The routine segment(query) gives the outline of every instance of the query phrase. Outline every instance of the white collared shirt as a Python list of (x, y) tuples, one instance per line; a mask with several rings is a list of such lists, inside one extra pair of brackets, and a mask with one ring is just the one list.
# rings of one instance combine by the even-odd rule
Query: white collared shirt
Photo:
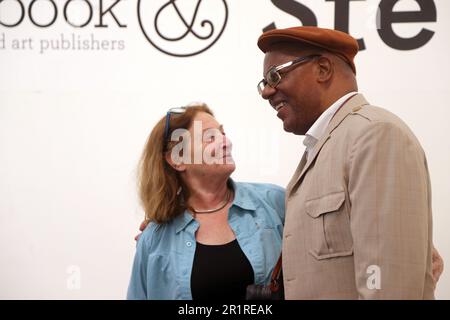
[(305, 135), (303, 142), (306, 148), (305, 151), (307, 158), (311, 152), (316, 144), (319, 140), (325, 133), (326, 129), (334, 115), (337, 111), (347, 99), (353, 95), (357, 94), (357, 92), (350, 92), (340, 98), (335, 102), (321, 114), (319, 118), (313, 124)]

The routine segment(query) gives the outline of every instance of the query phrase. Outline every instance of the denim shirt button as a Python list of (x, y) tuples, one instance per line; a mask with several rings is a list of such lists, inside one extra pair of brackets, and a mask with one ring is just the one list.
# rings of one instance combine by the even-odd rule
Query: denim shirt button
[(187, 241), (186, 244), (187, 247), (191, 247), (192, 246), (192, 242), (191, 241)]

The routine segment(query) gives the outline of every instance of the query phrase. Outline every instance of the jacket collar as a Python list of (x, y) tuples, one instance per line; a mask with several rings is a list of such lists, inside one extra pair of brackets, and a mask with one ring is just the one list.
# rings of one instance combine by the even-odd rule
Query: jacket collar
[(319, 153), (321, 149), (331, 136), (333, 132), (342, 122), (348, 115), (359, 110), (363, 106), (369, 104), (362, 94), (357, 94), (351, 98), (337, 111), (327, 127), (325, 133), (319, 140), (316, 144), (311, 152), (308, 156), (308, 160), (304, 166), (298, 168), (288, 185), (288, 196), (294, 188), (302, 178)]

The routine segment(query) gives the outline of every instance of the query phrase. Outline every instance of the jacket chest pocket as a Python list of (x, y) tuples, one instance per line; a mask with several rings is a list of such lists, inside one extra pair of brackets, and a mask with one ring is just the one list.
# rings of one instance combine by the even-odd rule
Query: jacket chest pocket
[(339, 191), (310, 199), (306, 201), (306, 209), (308, 225), (312, 227), (311, 231), (311, 246), (309, 253), (318, 260), (340, 257), (349, 256), (353, 254), (353, 243), (351, 234), (349, 213), (345, 205), (345, 191)]

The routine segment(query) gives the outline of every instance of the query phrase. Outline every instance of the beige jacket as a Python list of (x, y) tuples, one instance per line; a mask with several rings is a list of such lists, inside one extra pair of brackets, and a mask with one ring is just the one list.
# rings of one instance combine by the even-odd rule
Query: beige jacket
[(362, 95), (358, 94), (347, 102), (335, 115), (328, 126), (325, 135), (318, 141), (305, 164), (303, 159), (287, 187), (286, 202), (286, 216), (283, 240), (283, 273), (286, 299), (434, 299), (434, 284), (431, 265), (432, 239), (432, 219), (430, 183), (425, 154), (417, 139), (404, 122), (390, 112), (369, 104)]

